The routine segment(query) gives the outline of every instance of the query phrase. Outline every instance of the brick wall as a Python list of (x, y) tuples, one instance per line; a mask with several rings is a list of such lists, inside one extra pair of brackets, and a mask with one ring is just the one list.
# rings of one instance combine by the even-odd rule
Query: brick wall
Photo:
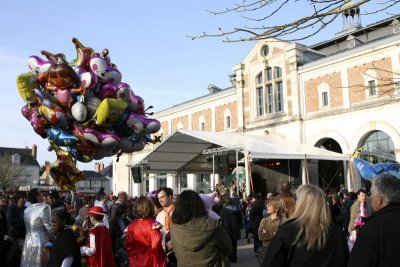
[(164, 136), (168, 136), (170, 134), (169, 131), (169, 125), (168, 121), (163, 121), (165, 122), (161, 122), (161, 127), (163, 131)]
[(201, 130), (199, 122), (200, 122), (200, 117), (203, 116), (205, 120), (204, 122), (205, 122), (204, 130), (207, 131), (212, 131), (212, 114), (211, 109), (206, 109), (208, 110), (203, 110), (192, 114), (192, 129), (195, 130)]
[(182, 116), (172, 119), (172, 132), (175, 132), (177, 129), (178, 124), (180, 121), (183, 125), (183, 129), (188, 129), (189, 125), (188, 121), (189, 123), (188, 115), (184, 115), (186, 116)]
[(224, 113), (225, 109), (230, 111), (231, 121), (231, 128), (229, 129), (237, 129), (238, 125), (237, 108), (237, 101), (219, 106), (216, 107), (216, 113), (215, 111), (216, 121), (216, 132), (219, 132), (224, 131), (225, 123), (225, 118)]
[(312, 79), (305, 81), (306, 108), (307, 112), (314, 112), (319, 110), (319, 97), (318, 86), (323, 83), (327, 84), (329, 88), (329, 95), (330, 107), (333, 108), (343, 106), (342, 85), (340, 72), (334, 72), (318, 78)]
[[(383, 59), (371, 62), (358, 66), (348, 69), (349, 85), (350, 99), (350, 103), (358, 103), (363, 101), (366, 99), (367, 95), (365, 91), (364, 74), (369, 70), (375, 71), (377, 76), (378, 91), (378, 95), (383, 95), (383, 92), (393, 89), (393, 85), (390, 83), (393, 77), (392, 68), (391, 70), (392, 63), (391, 58), (383, 58)], [(373, 79), (373, 77), (370, 78)]]

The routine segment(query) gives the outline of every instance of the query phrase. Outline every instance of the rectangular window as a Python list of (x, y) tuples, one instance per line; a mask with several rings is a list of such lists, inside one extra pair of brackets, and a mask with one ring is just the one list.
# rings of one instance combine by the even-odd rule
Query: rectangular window
[(180, 177), (181, 181), (180, 179), (181, 184), (181, 188), (187, 188), (188, 186), (187, 179), (187, 175), (185, 174), (181, 174)]
[(272, 84), (268, 84), (267, 87), (267, 96), (268, 104), (267, 102), (268, 113), (273, 113), (274, 109), (273, 110), (274, 104), (274, 100)]
[(281, 78), (282, 76), (282, 68), (278, 67), (275, 67), (275, 78), (278, 79), (276, 78)]
[(328, 102), (328, 92), (322, 92), (322, 105), (323, 107), (327, 107), (329, 103)]
[(280, 112), (283, 111), (283, 88), (282, 81), (276, 83), (276, 112)]
[(167, 185), (167, 176), (165, 175), (158, 175), (157, 180), (157, 188), (166, 187)]
[(268, 68), (266, 69), (267, 81), (271, 81), (273, 79), (272, 74), (272, 68)]
[(264, 115), (264, 99), (263, 88), (261, 87), (256, 89), (257, 91), (257, 115), (260, 116)]
[(231, 117), (230, 116), (226, 116), (226, 120), (225, 118), (226, 123), (225, 124), (227, 129), (230, 128), (231, 128)]
[(375, 80), (370, 80), (372, 81), (368, 81), (368, 85), (369, 95), (371, 96), (376, 95), (376, 84)]
[(260, 73), (256, 78), (257, 85), (258, 85), (263, 83), (262, 73)]
[(197, 190), (198, 192), (202, 191), (205, 193), (207, 193), (210, 188), (211, 190), (211, 181), (210, 174), (198, 174), (197, 177)]

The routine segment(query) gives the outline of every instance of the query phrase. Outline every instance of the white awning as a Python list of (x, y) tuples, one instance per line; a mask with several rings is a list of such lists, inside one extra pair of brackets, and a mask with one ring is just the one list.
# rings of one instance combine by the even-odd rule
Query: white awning
[(179, 130), (171, 135), (152, 151), (143, 157), (140, 161), (146, 161), (150, 168), (149, 173), (207, 173), (212, 172), (213, 166), (209, 159), (210, 155), (204, 155), (202, 151), (220, 147), (236, 147), (243, 157), (243, 153), (249, 153), (251, 158), (276, 159), (309, 159), (328, 160), (345, 161), (349, 160), (349, 156), (302, 144), (295, 143), (281, 138), (269, 136), (257, 136), (223, 132), (219, 133), (214, 132), (183, 130)]

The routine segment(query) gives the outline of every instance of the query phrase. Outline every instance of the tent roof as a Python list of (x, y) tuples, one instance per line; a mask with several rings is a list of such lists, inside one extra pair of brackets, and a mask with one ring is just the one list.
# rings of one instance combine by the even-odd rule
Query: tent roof
[(348, 161), (349, 157), (345, 155), (314, 147), (302, 144), (297, 144), (281, 138), (269, 136), (259, 136), (238, 134), (234, 133), (197, 131), (187, 130), (179, 130), (172, 134), (157, 147), (137, 162), (146, 161), (150, 168), (147, 172), (156, 173), (205, 173), (212, 172), (212, 161), (206, 160), (210, 155), (203, 154), (203, 150), (221, 147), (239, 147), (238, 150), (241, 156), (246, 152), (250, 153), (251, 158), (278, 159), (312, 159)]

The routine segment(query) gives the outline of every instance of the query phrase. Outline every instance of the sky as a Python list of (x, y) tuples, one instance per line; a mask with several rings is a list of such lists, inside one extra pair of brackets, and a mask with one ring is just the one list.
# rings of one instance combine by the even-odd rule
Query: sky
[[(232, 67), (240, 63), (255, 43), (251, 42), (227, 43), (222, 42), (222, 38), (204, 38), (193, 40), (187, 36), (202, 34), (202, 32), (216, 33), (219, 27), (226, 29), (247, 24), (237, 15), (213, 15), (205, 10), (223, 10), (236, 2), (227, 0), (204, 0), (200, 1), (188, 0), (155, 0), (151, 1), (117, 0), (113, 1), (95, 0), (80, 1), (76, 0), (61, 1), (47, 0), (38, 0), (32, 1), (15, 0), (3, 2), (0, 11), (0, 23), (3, 27), (0, 36), (0, 80), (3, 94), (0, 98), (0, 121), (2, 125), (0, 133), (0, 147), (29, 148), (35, 143), (38, 147), (38, 161), (41, 166), (46, 160), (52, 162), (56, 159), (55, 153), (47, 151), (48, 141), (35, 133), (30, 124), (21, 114), (21, 108), (25, 104), (18, 92), (15, 82), (16, 76), (28, 71), (27, 60), (30, 55), (41, 56), (40, 51), (45, 50), (54, 53), (64, 53), (69, 62), (76, 58), (76, 52), (71, 40), (73, 36), (86, 46), (91, 47), (97, 52), (101, 52), (105, 47), (109, 49), (112, 62), (117, 65), (122, 74), (122, 82), (128, 83), (136, 95), (143, 97), (146, 107), (153, 105), (152, 111), (159, 111), (208, 93), (207, 87), (210, 83), (224, 89), (230, 85), (229, 75), (233, 73)], [(342, 28), (342, 20), (337, 20), (322, 33), (301, 43), (310, 45), (332, 37)], [(279, 22), (295, 18), (307, 10), (304, 6), (300, 8), (293, 3), (291, 8), (280, 14), (273, 22)], [(370, 23), (390, 16), (384, 13), (361, 18), (364, 26)], [(90, 163), (78, 163), (80, 170), (94, 170), (94, 160)], [(101, 160), (107, 166), (113, 159), (106, 158)]]

